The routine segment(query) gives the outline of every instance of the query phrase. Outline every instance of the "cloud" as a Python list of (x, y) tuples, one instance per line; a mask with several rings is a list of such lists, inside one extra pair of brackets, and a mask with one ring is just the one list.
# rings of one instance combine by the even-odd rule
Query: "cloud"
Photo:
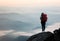
[(11, 30), (0, 30), (0, 37), (7, 35), (7, 36), (11, 36), (11, 35), (15, 37), (22, 36), (29, 36), (34, 35), (32, 33), (19, 31)]
[[(26, 31), (26, 30), (30, 30), (31, 29), (30, 27), (33, 25), (31, 23), (27, 22), (29, 20), (26, 18), (26, 16), (20, 14), (16, 14), (16, 13), (10, 13), (10, 14), (0, 14), (0, 30), (10, 30), (10, 29), (13, 29), (13, 30)], [(30, 20), (29, 21), (30, 21)], [(30, 29), (29, 28), (30, 28)]]
[(12, 35), (19, 36), (30, 36), (34, 34), (27, 32), (15, 32), (11, 34), (14, 34)]
[[(13, 30), (3, 30), (1, 31), (0, 29), (0, 40), (5, 40), (3, 41), (9, 40), (11, 41), (14, 40), (16, 41), (19, 40), (17, 41), (22, 40), (24, 39), (24, 40), (28, 39), (29, 36), (42, 32), (41, 29), (36, 29), (34, 30), (33, 30), (29, 32), (25, 32)], [(45, 31), (49, 31), (53, 32), (55, 29), (59, 29), (60, 27), (60, 23), (55, 23), (55, 24), (48, 26), (47, 27)]]
[[(53, 32), (55, 30), (60, 28), (60, 23), (54, 23), (54, 24), (47, 26), (45, 30), (47, 32), (48, 31)], [(33, 30), (32, 29), (31, 33), (36, 34), (42, 32), (42, 29), (40, 28), (37, 29)]]
[(52, 25), (47, 27), (46, 30), (46, 31), (50, 31), (53, 32), (55, 30), (60, 28), (60, 23), (56, 23)]
[(0, 37), (8, 34), (9, 33), (13, 32), (15, 30), (0, 30)]

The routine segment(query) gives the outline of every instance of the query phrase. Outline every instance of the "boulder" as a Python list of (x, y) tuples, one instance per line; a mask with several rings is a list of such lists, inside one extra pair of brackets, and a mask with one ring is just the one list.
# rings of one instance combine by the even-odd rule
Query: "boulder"
[(37, 34), (30, 37), (27, 41), (45, 41), (47, 39), (49, 39), (47, 38), (53, 36), (53, 33), (49, 32), (43, 32), (38, 34)]

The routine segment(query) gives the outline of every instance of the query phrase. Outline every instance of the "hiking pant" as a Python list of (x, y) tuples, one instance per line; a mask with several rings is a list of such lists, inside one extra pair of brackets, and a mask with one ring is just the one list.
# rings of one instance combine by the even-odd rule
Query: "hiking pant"
[(43, 31), (45, 31), (45, 28), (46, 22), (41, 22), (42, 30)]

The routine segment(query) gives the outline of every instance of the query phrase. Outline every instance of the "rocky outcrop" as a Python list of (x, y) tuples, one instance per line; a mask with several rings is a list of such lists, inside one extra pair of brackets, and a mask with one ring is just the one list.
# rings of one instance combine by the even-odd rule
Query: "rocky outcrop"
[(54, 37), (55, 41), (60, 41), (60, 29), (56, 30), (54, 32)]
[(55, 29), (54, 33), (49, 32), (45, 32), (39, 33), (30, 37), (27, 41), (60, 41), (60, 29), (56, 30)]
[(37, 34), (30, 37), (27, 41), (43, 41), (49, 37), (53, 36), (54, 35), (50, 32), (43, 32), (38, 34)]

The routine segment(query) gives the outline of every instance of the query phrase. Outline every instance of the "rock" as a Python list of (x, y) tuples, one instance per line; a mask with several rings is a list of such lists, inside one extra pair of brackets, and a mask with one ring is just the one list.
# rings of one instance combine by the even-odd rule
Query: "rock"
[(45, 41), (45, 39), (47, 39), (49, 37), (53, 36), (53, 33), (49, 32), (43, 32), (38, 34), (37, 34), (30, 37), (27, 41)]
[(54, 33), (48, 32), (43, 32), (32, 36), (26, 41), (60, 41), (60, 29), (56, 29), (58, 30), (54, 30)]
[(54, 36), (54, 34), (44, 40), (45, 41), (55, 41)]
[(56, 30), (54, 32), (54, 37), (55, 41), (60, 41), (60, 29)]

